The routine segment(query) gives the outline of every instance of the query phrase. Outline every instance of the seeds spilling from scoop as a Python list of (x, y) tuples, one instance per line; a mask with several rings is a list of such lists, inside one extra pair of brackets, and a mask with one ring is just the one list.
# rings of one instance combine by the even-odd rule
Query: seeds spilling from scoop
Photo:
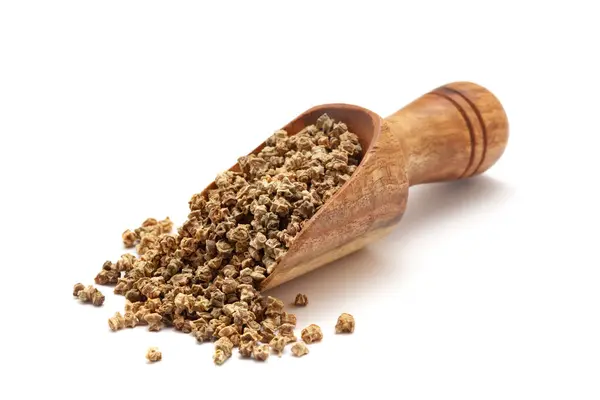
[[(157, 331), (166, 326), (191, 334), (200, 342), (216, 340), (214, 360), (219, 365), (231, 357), (233, 347), (239, 347), (241, 355), (264, 361), (269, 357), (270, 344), (279, 355), (287, 343), (295, 342), (296, 315), (285, 313), (282, 300), (261, 295), (259, 291), (261, 283), (271, 274), (307, 221), (350, 179), (362, 158), (362, 149), (357, 136), (349, 131), (346, 125), (323, 114), (312, 124), (291, 137), (285, 130), (278, 130), (268, 139), (260, 152), (239, 158), (239, 170), (220, 173), (209, 190), (193, 195), (189, 202), (190, 214), (175, 235), (171, 233), (173, 224), (169, 218), (160, 221), (153, 218), (146, 219), (139, 228), (123, 231), (122, 238), (125, 248), (135, 247), (139, 256), (125, 254), (115, 263), (106, 261), (96, 277), (97, 284), (115, 284), (114, 292), (127, 298), (124, 317), (119, 312), (109, 319), (109, 327), (114, 330), (146, 324), (149, 330)], [(306, 344), (322, 339), (321, 329), (312, 324), (302, 332)], [(306, 305), (308, 301), (304, 294), (296, 298), (296, 305)]]

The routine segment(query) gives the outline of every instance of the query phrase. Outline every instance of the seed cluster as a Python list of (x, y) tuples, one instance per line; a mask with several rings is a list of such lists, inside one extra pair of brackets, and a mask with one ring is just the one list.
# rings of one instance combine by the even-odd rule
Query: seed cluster
[[(238, 158), (239, 171), (226, 171), (217, 176), (211, 189), (206, 192), (193, 195), (189, 203), (190, 212), (187, 219), (174, 235), (170, 233), (173, 225), (168, 217), (161, 221), (149, 217), (138, 229), (124, 231), (121, 237), (126, 248), (135, 247), (139, 257), (126, 253), (115, 263), (106, 260), (95, 279), (97, 284), (114, 284), (114, 293), (126, 297), (125, 314), (116, 313), (109, 321), (110, 329), (115, 330), (147, 324), (149, 330), (158, 331), (166, 326), (193, 335), (199, 342), (215, 341), (214, 362), (220, 365), (232, 356), (233, 347), (238, 347), (240, 355), (263, 361), (267, 359), (271, 349), (280, 356), (287, 344), (297, 341), (294, 332), (297, 317), (284, 311), (284, 303), (277, 298), (262, 296), (259, 291), (261, 282), (270, 274), (302, 229), (304, 224), (350, 177), (360, 162), (362, 150), (356, 135), (348, 131), (347, 126), (323, 113), (314, 124), (291, 136), (284, 130), (277, 131), (268, 139), (261, 152)], [(308, 344), (322, 339), (321, 330), (314, 324), (302, 331), (302, 338)], [(306, 305), (308, 301), (305, 295), (299, 295), (294, 304)], [(296, 349), (299, 354), (304, 351), (300, 344)]]
[(99, 290), (91, 285), (87, 286), (87, 287), (81, 283), (74, 284), (73, 296), (79, 298), (80, 301), (85, 302), (91, 303), (95, 306), (100, 306), (104, 303), (105, 297)]

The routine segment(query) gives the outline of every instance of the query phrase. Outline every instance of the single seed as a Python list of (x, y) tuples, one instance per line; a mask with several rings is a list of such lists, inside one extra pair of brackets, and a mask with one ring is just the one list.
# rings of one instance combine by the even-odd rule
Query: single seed
[(309, 352), (308, 348), (304, 342), (297, 342), (292, 346), (291, 350), (294, 356), (298, 357), (302, 357), (304, 355), (308, 354)]
[(260, 361), (265, 361), (268, 359), (270, 350), (268, 344), (263, 344), (261, 345), (255, 345), (253, 349), (253, 353), (252, 353), (255, 360)]
[(81, 283), (78, 283), (74, 285), (73, 294), (73, 296), (78, 297), (80, 291), (84, 290), (86, 286)]
[(297, 323), (297, 319), (295, 314), (287, 313), (288, 312), (283, 312), (281, 316), (281, 323), (284, 324), (289, 324), (294, 326), (295, 327)]
[(105, 300), (105, 296), (99, 291), (97, 291), (93, 293), (92, 298), (92, 304), (95, 306), (102, 306)]
[(158, 347), (151, 347), (147, 349), (146, 357), (149, 362), (156, 362), (162, 360), (162, 354), (159, 350)]
[(355, 321), (352, 315), (346, 313), (342, 313), (338, 318), (335, 328), (335, 333), (353, 333), (355, 326)]
[(124, 326), (126, 327), (133, 328), (139, 323), (138, 319), (134, 313), (130, 311), (131, 312), (126, 312), (123, 316), (124, 322)]
[(116, 312), (113, 317), (109, 318), (108, 321), (109, 326), (112, 331), (116, 331), (124, 328), (125, 326), (125, 321), (123, 317), (120, 313), (121, 312)]
[(144, 316), (144, 318), (145, 322), (149, 325), (148, 330), (151, 331), (159, 331), (163, 328), (162, 321), (162, 317), (160, 314), (156, 313), (149, 313)]
[(321, 341), (323, 337), (323, 334), (320, 327), (314, 324), (312, 324), (302, 330), (301, 335), (302, 340), (307, 344), (310, 344), (316, 342)]
[(218, 365), (222, 365), (226, 360), (230, 358), (232, 354), (232, 350), (234, 346), (232, 342), (226, 337), (223, 337), (215, 342), (215, 352), (213, 358), (214, 363)]
[(306, 295), (300, 293), (296, 295), (296, 297), (294, 303), (297, 306), (306, 306), (308, 303), (308, 299)]
[(128, 248), (134, 247), (136, 241), (139, 239), (137, 235), (132, 231), (128, 229), (128, 230), (124, 231), (122, 235), (122, 239), (125, 247)]
[(277, 355), (281, 357), (281, 355), (285, 347), (288, 342), (287, 338), (283, 336), (277, 335), (271, 340), (269, 344), (271, 348)]

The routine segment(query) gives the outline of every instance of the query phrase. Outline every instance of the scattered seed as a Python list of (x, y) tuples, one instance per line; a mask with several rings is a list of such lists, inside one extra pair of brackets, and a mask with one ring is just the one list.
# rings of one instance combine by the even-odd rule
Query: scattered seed
[(309, 352), (308, 348), (304, 342), (297, 342), (292, 346), (291, 350), (294, 356), (298, 357), (302, 357), (304, 355), (308, 354)]
[(352, 315), (346, 313), (342, 313), (338, 318), (335, 328), (335, 333), (353, 333), (355, 326), (355, 321)]
[(104, 303), (105, 297), (99, 290), (91, 285), (85, 287), (82, 283), (77, 283), (74, 287), (73, 291), (73, 295), (83, 302), (91, 303), (95, 306), (100, 306)]
[(301, 335), (302, 340), (307, 344), (310, 344), (316, 342), (321, 341), (323, 337), (323, 335), (322, 331), (320, 327), (314, 324), (312, 324), (302, 330)]
[(308, 299), (306, 295), (300, 293), (296, 295), (296, 297), (294, 303), (297, 306), (306, 306), (308, 303)]
[(226, 360), (230, 358), (232, 354), (232, 350), (234, 346), (232, 342), (226, 337), (223, 337), (215, 342), (215, 352), (213, 356), (214, 363), (218, 365), (222, 365)]
[(151, 347), (147, 350), (146, 357), (149, 362), (156, 362), (162, 360), (162, 354), (159, 350), (158, 347)]

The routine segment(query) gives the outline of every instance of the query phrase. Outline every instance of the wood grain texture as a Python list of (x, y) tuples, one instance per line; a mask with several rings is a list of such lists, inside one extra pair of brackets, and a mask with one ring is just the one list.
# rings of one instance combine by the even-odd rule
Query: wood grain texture
[(301, 116), (287, 127), (292, 132), (296, 132), (304, 126), (312, 124), (318, 116), (325, 112), (335, 119), (344, 121), (348, 126), (349, 130), (357, 134), (364, 151), (364, 157), (351, 179), (330, 199), (321, 208), (306, 224), (286, 254), (272, 273), (262, 284), (263, 289), (271, 288), (349, 254), (382, 237), (397, 223), (405, 210), (408, 191), (408, 184), (400, 142), (378, 115), (360, 107), (340, 104), (315, 107)]
[[(283, 128), (294, 135), (307, 125), (312, 125), (321, 114), (326, 113), (336, 120), (342, 121), (358, 136), (364, 151), (364, 157), (352, 177), (305, 225), (275, 269), (262, 283), (261, 290), (272, 288), (356, 251), (389, 233), (400, 220), (406, 208), (409, 186), (430, 182), (467, 178), (483, 172), (493, 165), (503, 153), (508, 139), (508, 124), (505, 112), (496, 97), (481, 86), (467, 82), (458, 82), (440, 87), (416, 100), (384, 120), (374, 112), (358, 106), (343, 104), (332, 104), (317, 106), (303, 113)], [(265, 145), (262, 144), (251, 153), (258, 153)], [(240, 170), (236, 163), (230, 170)], [(216, 187), (213, 182), (206, 190)]]
[(416, 100), (386, 119), (392, 130), (401, 139), (407, 162), (406, 166), (411, 186), (423, 183), (458, 179), (480, 174), (493, 165), (503, 153), (508, 140), (508, 122), (503, 107), (493, 94), (481, 86), (466, 82), (458, 82), (440, 87)]

